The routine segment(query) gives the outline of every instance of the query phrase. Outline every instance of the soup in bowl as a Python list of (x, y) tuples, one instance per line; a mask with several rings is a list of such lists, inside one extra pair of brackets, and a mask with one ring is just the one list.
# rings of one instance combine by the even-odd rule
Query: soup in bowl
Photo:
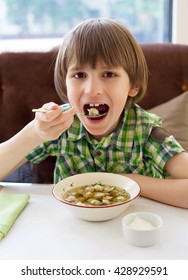
[(79, 218), (90, 221), (103, 221), (112, 219), (118, 216), (123, 213), (128, 206), (139, 197), (140, 193), (140, 188), (138, 184), (133, 180), (125, 176), (116, 174), (100, 172), (95, 172), (93, 173), (85, 173), (72, 176), (66, 178), (56, 184), (53, 189), (53, 194), (55, 198), (62, 202), (73, 214)]

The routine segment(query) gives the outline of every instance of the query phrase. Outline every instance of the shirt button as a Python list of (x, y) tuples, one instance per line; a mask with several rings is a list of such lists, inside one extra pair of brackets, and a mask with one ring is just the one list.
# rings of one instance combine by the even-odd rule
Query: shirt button
[(102, 155), (102, 151), (97, 151), (96, 154), (97, 156), (101, 156)]

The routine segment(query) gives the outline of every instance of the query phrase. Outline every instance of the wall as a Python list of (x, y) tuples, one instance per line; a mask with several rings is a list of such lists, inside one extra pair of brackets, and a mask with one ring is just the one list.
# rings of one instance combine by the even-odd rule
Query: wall
[(188, 9), (188, 1), (186, 0), (173, 0), (173, 29), (172, 42), (175, 43), (180, 44), (184, 44), (188, 45), (188, 34), (187, 30), (188, 22), (188, 17), (187, 13)]

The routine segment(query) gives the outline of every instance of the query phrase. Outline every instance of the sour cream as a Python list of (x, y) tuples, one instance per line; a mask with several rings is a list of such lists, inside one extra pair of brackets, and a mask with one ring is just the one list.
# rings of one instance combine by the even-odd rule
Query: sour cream
[(143, 219), (139, 217), (135, 217), (129, 224), (129, 226), (131, 229), (140, 230), (151, 230), (155, 228), (152, 224), (144, 219)]

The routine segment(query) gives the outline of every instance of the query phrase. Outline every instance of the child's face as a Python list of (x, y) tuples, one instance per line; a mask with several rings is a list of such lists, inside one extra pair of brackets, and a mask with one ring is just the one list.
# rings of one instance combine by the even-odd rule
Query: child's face
[(106, 112), (105, 116), (95, 119), (87, 118), (87, 116), (77, 114), (80, 120), (90, 134), (94, 136), (95, 139), (100, 140), (104, 136), (109, 135), (117, 126), (121, 118), (121, 114), (124, 109), (128, 96), (136, 96), (138, 89), (135, 88), (131, 89), (130, 83), (128, 75), (122, 67), (110, 67), (101, 62), (98, 62), (94, 70), (90, 65), (85, 65), (78, 69), (75, 66), (74, 61), (69, 65), (66, 78), (67, 94), (69, 101), (77, 110), (77, 112), (84, 113), (82, 112), (88, 113), (92, 107), (102, 112)]

